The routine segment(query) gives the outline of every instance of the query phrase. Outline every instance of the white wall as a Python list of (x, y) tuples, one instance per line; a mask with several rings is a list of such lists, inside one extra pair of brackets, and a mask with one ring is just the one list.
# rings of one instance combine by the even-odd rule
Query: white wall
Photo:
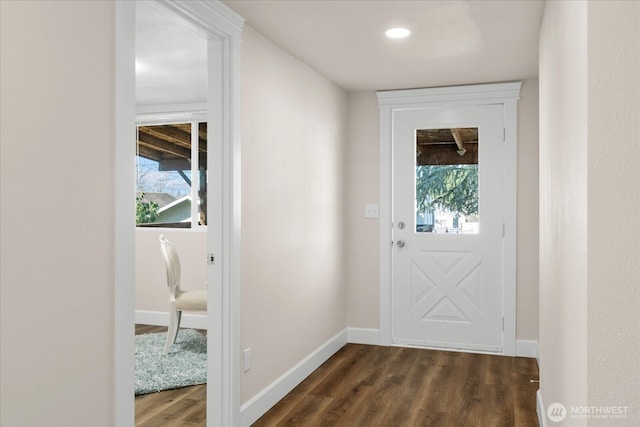
[(347, 113), (347, 97), (343, 91), (313, 70), (285, 52), (249, 27), (244, 28), (242, 50), (242, 283), (242, 346), (252, 348), (252, 369), (242, 376), (242, 402), (245, 402), (346, 327), (346, 297), (344, 281), (344, 246), (345, 214), (344, 167)]
[(0, 424), (4, 426), (113, 426), (113, 366), (114, 212), (112, 208), (114, 199), (114, 2), (19, 2), (1, 1), (0, 5), (1, 25), (1, 114), (0, 293)]
[[(375, 92), (359, 92), (349, 94), (349, 134), (347, 166), (347, 237), (348, 259), (347, 270), (348, 298), (347, 303), (348, 323), (349, 327), (379, 329), (378, 220), (364, 218), (364, 203), (378, 203), (379, 160), (378, 111)], [(530, 79), (523, 82), (518, 116), (518, 196), (517, 317), (517, 339), (537, 340), (538, 336), (538, 190), (538, 79)]]
[[(627, 419), (619, 425), (636, 426), (640, 424), (640, 182), (638, 172), (640, 161), (640, 2), (589, 2), (588, 42), (589, 46), (588, 147), (588, 220), (589, 228), (587, 245), (589, 249), (588, 304), (588, 405), (607, 405), (630, 406)], [(602, 425), (592, 421), (589, 425)]]
[(539, 248), (539, 163), (538, 159), (539, 153), (539, 88), (538, 79), (526, 79), (521, 88), (521, 98), (518, 104), (518, 148), (517, 165), (518, 169), (517, 204), (517, 264), (516, 268), (517, 298), (517, 325), (516, 336), (518, 340), (530, 340), (537, 341), (539, 334), (538, 328), (539, 258), (538, 252)]
[(541, 388), (546, 405), (559, 401), (567, 406), (585, 404), (587, 395), (587, 340), (586, 331), (587, 301), (587, 163), (587, 38), (587, 8), (585, 2), (549, 2), (546, 6), (540, 34), (540, 327)]
[(174, 246), (179, 254), (182, 273), (181, 277), (182, 289), (205, 289), (207, 267), (206, 256), (207, 252), (205, 231), (196, 231), (179, 229), (137, 228), (135, 232), (136, 236), (135, 243), (136, 288), (135, 293), (137, 311), (168, 312), (168, 290), (165, 269), (160, 250), (159, 235), (164, 234)]
[(640, 160), (639, 104), (640, 92), (640, 3), (634, 2), (547, 2), (540, 37), (540, 323), (541, 389), (544, 403), (560, 402), (567, 406), (629, 406), (627, 417), (621, 420), (569, 419), (562, 425), (605, 425), (636, 426), (639, 420), (640, 386), (640, 296), (638, 286), (640, 279), (640, 192), (638, 188), (637, 166)]
[(375, 92), (357, 92), (349, 94), (349, 120), (347, 158), (347, 255), (349, 260), (346, 271), (347, 283), (347, 319), (349, 327), (379, 329), (379, 219), (364, 218), (365, 203), (379, 203), (379, 117)]

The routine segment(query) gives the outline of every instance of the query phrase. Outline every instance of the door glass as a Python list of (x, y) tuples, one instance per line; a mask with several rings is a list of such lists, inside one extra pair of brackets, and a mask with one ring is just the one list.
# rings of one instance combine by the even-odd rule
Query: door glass
[(415, 231), (423, 233), (477, 234), (479, 230), (478, 195), (478, 128), (455, 128), (451, 129), (416, 129), (415, 208), (416, 212)]

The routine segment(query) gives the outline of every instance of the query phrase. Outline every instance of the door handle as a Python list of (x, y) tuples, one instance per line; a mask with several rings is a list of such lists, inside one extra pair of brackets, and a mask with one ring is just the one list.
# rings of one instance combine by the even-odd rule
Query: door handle
[(403, 240), (398, 240), (397, 243), (397, 247), (400, 248), (404, 247), (405, 243)]

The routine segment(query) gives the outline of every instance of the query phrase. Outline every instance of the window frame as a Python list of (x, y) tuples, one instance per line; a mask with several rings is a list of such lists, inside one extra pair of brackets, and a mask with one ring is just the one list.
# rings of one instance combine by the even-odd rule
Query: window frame
[[(138, 150), (137, 129), (141, 126), (152, 126), (191, 123), (191, 184), (190, 188), (191, 202), (191, 221), (189, 226), (175, 226), (176, 223), (141, 224), (135, 223), (136, 229), (151, 229), (188, 230), (206, 232), (208, 226), (199, 224), (199, 205), (200, 199), (198, 195), (198, 189), (200, 184), (199, 163), (199, 123), (208, 123), (207, 118), (207, 112), (203, 110), (187, 111), (160, 113), (140, 113), (136, 114), (136, 170), (135, 174), (136, 182), (136, 196), (138, 193), (137, 183), (138, 175)], [(208, 166), (207, 164), (206, 180), (208, 181)]]

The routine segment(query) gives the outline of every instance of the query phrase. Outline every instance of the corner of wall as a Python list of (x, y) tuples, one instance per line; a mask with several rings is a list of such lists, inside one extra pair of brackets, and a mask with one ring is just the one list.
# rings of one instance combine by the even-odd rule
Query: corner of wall
[(541, 389), (538, 389), (536, 393), (536, 410), (539, 422), (539, 427), (547, 427), (546, 417), (546, 413), (543, 401), (542, 393)]
[(339, 350), (347, 343), (347, 330), (345, 329), (320, 346), (315, 350), (242, 405), (241, 410), (241, 426), (246, 427), (250, 426), (269, 410), (273, 406), (290, 392), (314, 371), (318, 368)]

